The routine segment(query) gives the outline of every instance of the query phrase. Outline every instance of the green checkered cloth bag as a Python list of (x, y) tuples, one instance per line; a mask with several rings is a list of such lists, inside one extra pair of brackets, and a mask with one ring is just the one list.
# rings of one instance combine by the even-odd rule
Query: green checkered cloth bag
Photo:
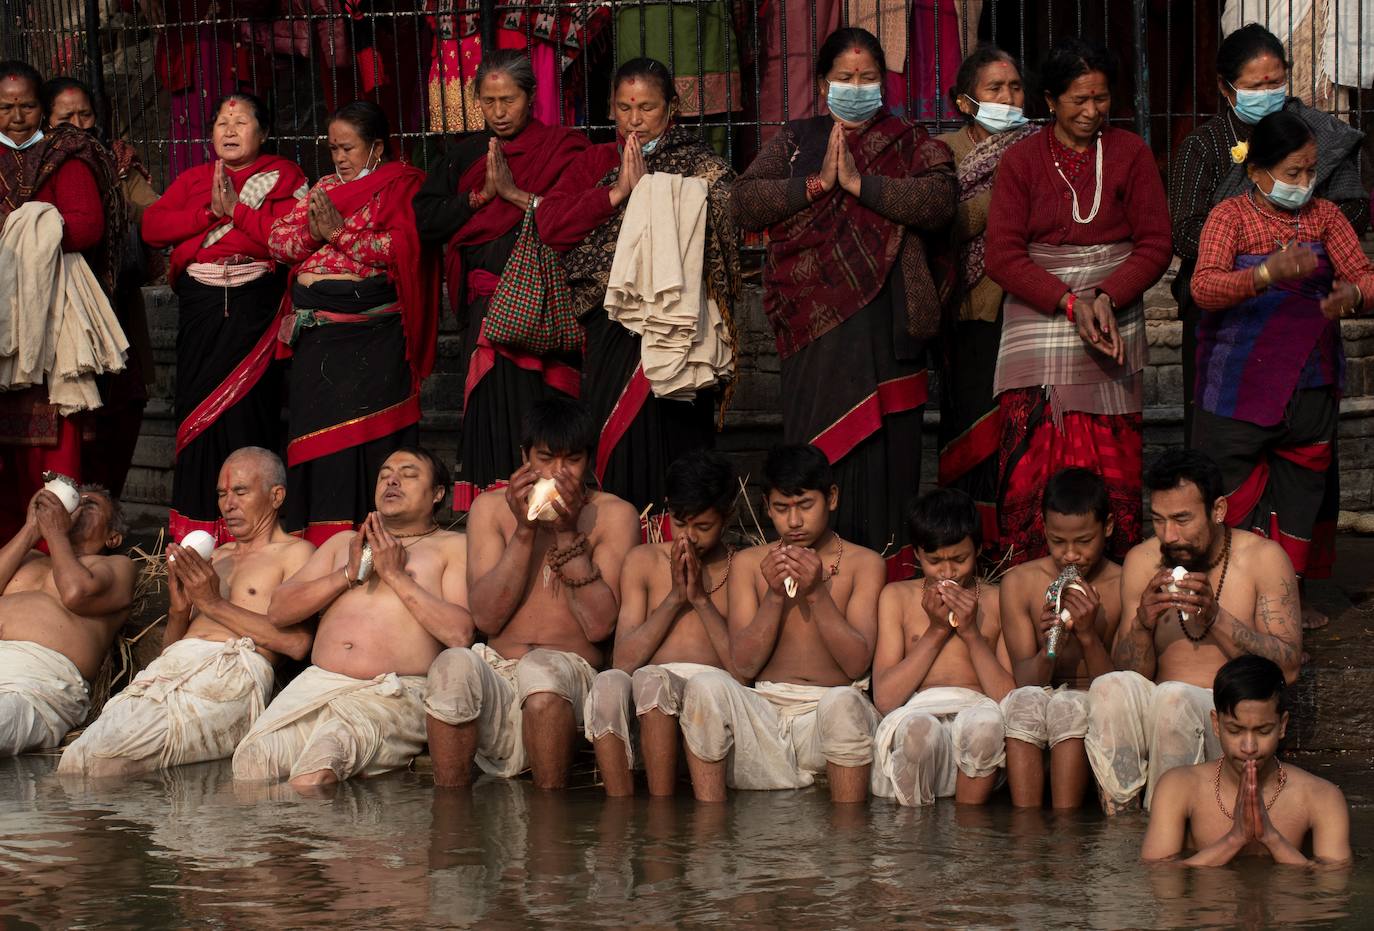
[(534, 210), (532, 205), (525, 213), (517, 240), (501, 276), (500, 283), (491, 297), (483, 325), (483, 333), (490, 342), (542, 355), (554, 352), (581, 352), (585, 335), (574, 314), (571, 293), (561, 264), (555, 251), (540, 239), (534, 221)]

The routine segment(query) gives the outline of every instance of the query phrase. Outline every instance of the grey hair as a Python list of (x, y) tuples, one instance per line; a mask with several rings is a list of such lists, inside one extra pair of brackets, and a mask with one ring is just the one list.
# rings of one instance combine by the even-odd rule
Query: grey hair
[(130, 527), (122, 506), (109, 489), (102, 485), (93, 483), (78, 485), (78, 491), (83, 494), (88, 493), (98, 494), (105, 498), (111, 505), (112, 513), (110, 529), (127, 538), (130, 531)]
[(226, 465), (239, 459), (251, 457), (257, 460), (263, 477), (265, 490), (269, 492), (275, 486), (286, 486), (287, 474), (283, 461), (277, 454), (265, 448), (256, 446), (246, 446), (238, 449), (231, 453), (225, 460)]
[(502, 49), (492, 52), (485, 52), (476, 70), (473, 87), (480, 96), (481, 84), (486, 77), (496, 73), (506, 73), (527, 96), (533, 96), (536, 88), (536, 79), (529, 56), (523, 52), (512, 49)]
[[(1015, 58), (1009, 53), (989, 43), (981, 43), (963, 60), (949, 89), (950, 100), (958, 111), (958, 101), (961, 96), (972, 97), (983, 68), (994, 63), (1002, 62), (1010, 65), (1019, 72), (1019, 67)], [(972, 123), (972, 115), (964, 114), (960, 111), (966, 123)]]

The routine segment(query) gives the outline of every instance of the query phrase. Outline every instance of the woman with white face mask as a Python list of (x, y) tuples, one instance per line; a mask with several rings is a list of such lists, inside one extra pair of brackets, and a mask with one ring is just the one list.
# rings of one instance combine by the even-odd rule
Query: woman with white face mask
[(829, 457), (842, 492), (831, 528), (840, 536), (879, 551), (888, 550), (892, 578), (911, 563), (901, 516), (904, 501), (918, 490), (922, 421), (927, 385), (924, 349), (939, 332), (940, 298), (926, 257), (924, 234), (940, 235), (954, 215), (957, 187), (950, 150), (914, 124), (890, 114), (882, 104), (886, 62), (879, 40), (866, 30), (845, 27), (829, 35), (819, 50), (815, 69), (817, 89), (829, 113), (788, 123), (769, 141), (735, 187), (736, 211), (744, 228), (769, 232), (764, 301), (781, 359), (783, 424), (787, 443), (814, 443)]
[(373, 481), (382, 462), (398, 448), (418, 443), (420, 381), (432, 370), (437, 342), (439, 279), (436, 257), (421, 247), (412, 204), (425, 176), (419, 169), (385, 159), (389, 132), (386, 114), (373, 102), (357, 101), (337, 110), (328, 124), (328, 141), (335, 172), (323, 178), (272, 227), (269, 241), (273, 257), (292, 266), (287, 287), (294, 315), (281, 327), (279, 353), (291, 355), (287, 454), (288, 488), (284, 525), (318, 545), (338, 531), (354, 529), (373, 509)]
[[(943, 324), (939, 483), (964, 490), (975, 500), (985, 520), (995, 520), (997, 467), (998, 406), (993, 393), (993, 373), (1001, 335), (1002, 289), (985, 273), (984, 242), (993, 176), (1007, 149), (1035, 131), (1024, 116), (1025, 94), (1022, 78), (1013, 56), (995, 47), (983, 44), (964, 58), (948, 95), (966, 123), (961, 129), (936, 137), (953, 150), (959, 182), (959, 203), (951, 235), (957, 250), (955, 269), (958, 317)], [(996, 534), (986, 534), (990, 549), (996, 542)]]
[(1334, 453), (1344, 362), (1339, 320), (1365, 313), (1374, 299), (1374, 272), (1347, 217), (1331, 200), (1312, 196), (1320, 157), (1319, 142), (1300, 115), (1282, 110), (1261, 120), (1252, 133), (1244, 167), (1252, 188), (1216, 205), (1202, 230), (1191, 293), (1204, 314), (1198, 325), (1198, 358), (1192, 445), (1212, 456), (1222, 468), (1228, 502), (1226, 523), (1274, 538), (1285, 548), (1299, 578), (1326, 577), (1334, 554), (1335, 512), (1324, 521), (1323, 502), (1338, 497), (1339, 474)]
[(1172, 158), (1168, 172), (1173, 248), (1182, 261), (1172, 286), (1183, 323), (1183, 361), (1186, 432), (1193, 413), (1197, 323), (1202, 315), (1188, 290), (1203, 226), (1214, 205), (1247, 189), (1250, 183), (1245, 166), (1245, 150), (1257, 123), (1264, 117), (1280, 110), (1297, 114), (1319, 140), (1314, 194), (1335, 203), (1359, 235), (1369, 226), (1369, 201), (1360, 179), (1360, 133), (1333, 116), (1307, 106), (1288, 94), (1289, 71), (1283, 44), (1262, 26), (1252, 23), (1227, 35), (1218, 48), (1216, 63), (1219, 114), (1201, 125), (1182, 142)]

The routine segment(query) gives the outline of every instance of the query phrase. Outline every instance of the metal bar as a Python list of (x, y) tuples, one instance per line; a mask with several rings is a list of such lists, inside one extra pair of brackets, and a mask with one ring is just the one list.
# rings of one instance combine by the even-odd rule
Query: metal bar
[(1149, 146), (1151, 138), (1151, 129), (1149, 115), (1150, 102), (1149, 79), (1149, 67), (1147, 51), (1147, 0), (1132, 0), (1132, 11), (1134, 19), (1135, 54), (1136, 62), (1135, 117), (1135, 130)]

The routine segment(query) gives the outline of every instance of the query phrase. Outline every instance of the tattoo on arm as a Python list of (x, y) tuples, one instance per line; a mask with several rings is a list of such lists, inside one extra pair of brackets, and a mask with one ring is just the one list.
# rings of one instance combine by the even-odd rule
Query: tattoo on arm
[(1153, 647), (1153, 633), (1137, 629), (1118, 639), (1112, 650), (1111, 654), (1114, 665), (1120, 670), (1140, 672), (1142, 675), (1153, 676), (1155, 657)]

